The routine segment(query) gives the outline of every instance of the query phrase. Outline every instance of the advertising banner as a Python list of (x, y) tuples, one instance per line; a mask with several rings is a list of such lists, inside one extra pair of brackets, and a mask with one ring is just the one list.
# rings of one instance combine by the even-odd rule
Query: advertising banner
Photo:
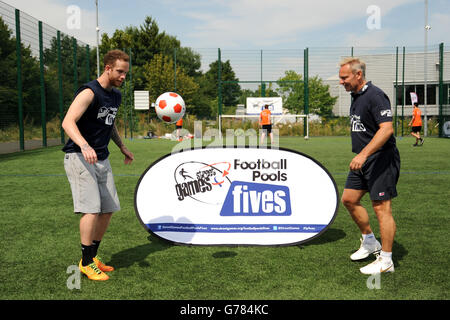
[(148, 232), (173, 243), (196, 245), (289, 245), (298, 244), (314, 238), (324, 232), (333, 221), (338, 209), (338, 191), (333, 177), (319, 162), (304, 154), (287, 149), (205, 147), (201, 149), (192, 149), (167, 155), (154, 162), (143, 174), (137, 184), (135, 192), (135, 209), (137, 217)]
[(450, 121), (446, 121), (445, 123), (444, 121), (443, 128), (443, 135), (446, 137), (450, 137)]
[(134, 106), (135, 110), (149, 110), (150, 105), (149, 96), (149, 91), (135, 90), (134, 93)]
[(281, 115), (283, 112), (283, 108), (282, 97), (248, 97), (246, 101), (247, 106), (246, 110), (246, 114), (251, 115), (259, 115), (262, 110), (263, 110), (265, 105), (269, 105), (268, 109), (271, 111), (272, 115)]
[(410, 92), (411, 102), (412, 106), (415, 102), (418, 102), (418, 97), (416, 93), (414, 92)]

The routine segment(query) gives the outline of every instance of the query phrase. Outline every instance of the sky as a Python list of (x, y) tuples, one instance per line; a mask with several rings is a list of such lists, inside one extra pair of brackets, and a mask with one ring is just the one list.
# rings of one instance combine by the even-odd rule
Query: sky
[[(100, 32), (111, 36), (116, 29), (142, 25), (146, 16), (151, 16), (157, 23), (161, 31), (176, 37), (183, 47), (260, 50), (285, 49), (302, 49), (308, 47), (334, 47), (425, 46), (425, 0), (316, 0), (312, 1), (294, 0), (130, 0), (126, 1), (110, 0), (98, 0), (99, 24)], [(0, 0), (61, 31), (75, 37), (92, 46), (96, 46), (96, 0)], [(450, 0), (428, 0), (428, 24), (432, 27), (427, 36), (429, 45), (450, 44)]]

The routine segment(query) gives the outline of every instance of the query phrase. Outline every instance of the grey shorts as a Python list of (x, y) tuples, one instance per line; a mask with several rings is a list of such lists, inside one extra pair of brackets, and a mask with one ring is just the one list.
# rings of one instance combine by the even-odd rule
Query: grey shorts
[(64, 166), (71, 188), (73, 199), (74, 213), (110, 213), (120, 210), (120, 204), (115, 185), (111, 167), (108, 159), (100, 160), (94, 164), (87, 163), (81, 153), (66, 153), (64, 160)]

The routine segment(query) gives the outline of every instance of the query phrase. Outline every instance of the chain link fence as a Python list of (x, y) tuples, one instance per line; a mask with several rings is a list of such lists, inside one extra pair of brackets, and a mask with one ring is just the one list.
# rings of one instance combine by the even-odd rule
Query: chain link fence
[(28, 146), (32, 147), (37, 145), (46, 146), (50, 144), (62, 144), (65, 139), (61, 124), (63, 116), (73, 98), (74, 92), (83, 83), (93, 78), (95, 74), (95, 51), (90, 49), (89, 45), (62, 32), (0, 1), (0, 31), (2, 36), (1, 51), (2, 59), (6, 64), (6, 81), (1, 85), (0, 104), (0, 129), (1, 135), (0, 142), (14, 142), (19, 144), (19, 149), (23, 150)]
[[(450, 52), (445, 50), (449, 45), (440, 44), (422, 47), (315, 47), (296, 50), (234, 50), (215, 48), (195, 48), (191, 50), (200, 56), (200, 65), (197, 75), (192, 76), (197, 83), (196, 95), (188, 107), (188, 122), (198, 119), (207, 120), (210, 126), (216, 126), (217, 115), (242, 113), (248, 97), (265, 97), (282, 96), (284, 103), (294, 93), (294, 102), (289, 112), (300, 114), (319, 113), (322, 106), (320, 86), (325, 88), (333, 102), (327, 102), (331, 112), (312, 130), (311, 135), (337, 134), (348, 134), (348, 116), (350, 103), (350, 96), (339, 83), (338, 72), (340, 59), (350, 56), (358, 56), (367, 63), (366, 78), (385, 91), (391, 101), (395, 122), (395, 133), (398, 137), (409, 133), (407, 126), (412, 110), (410, 92), (416, 92), (426, 123), (427, 135), (450, 136)], [(82, 84), (97, 77), (96, 49), (83, 42), (52, 27), (0, 1), (0, 55), (5, 64), (6, 75), (0, 84), (0, 143), (12, 145), (11, 151), (23, 150), (36, 146), (45, 146), (65, 143), (67, 139), (61, 127), (61, 123), (77, 89)], [(150, 118), (151, 106), (148, 112), (134, 110), (133, 91), (137, 88), (133, 77), (134, 67), (143, 68), (133, 64), (140, 53), (131, 48), (119, 48), (129, 53), (131, 60), (130, 72), (125, 83), (122, 87), (123, 101), (117, 120), (119, 131), (126, 137), (135, 137), (150, 126), (149, 120), (139, 126), (139, 119)], [(164, 88), (167, 92), (182, 90), (182, 80), (177, 77), (180, 66), (178, 51), (173, 49), (173, 81)], [(338, 125), (347, 129), (335, 129)], [(207, 95), (214, 99), (201, 98)]]

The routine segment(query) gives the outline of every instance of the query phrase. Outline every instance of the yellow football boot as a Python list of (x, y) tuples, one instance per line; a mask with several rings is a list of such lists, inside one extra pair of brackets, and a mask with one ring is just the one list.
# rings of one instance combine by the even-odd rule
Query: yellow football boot
[(87, 266), (83, 266), (81, 261), (80, 259), (79, 267), (80, 271), (87, 276), (90, 280), (104, 281), (109, 279), (109, 276), (100, 270), (97, 266), (95, 262), (92, 263)]
[(99, 269), (104, 272), (110, 272), (114, 271), (114, 267), (106, 265), (103, 263), (101, 258), (98, 255), (93, 258), (93, 259), (98, 268)]

